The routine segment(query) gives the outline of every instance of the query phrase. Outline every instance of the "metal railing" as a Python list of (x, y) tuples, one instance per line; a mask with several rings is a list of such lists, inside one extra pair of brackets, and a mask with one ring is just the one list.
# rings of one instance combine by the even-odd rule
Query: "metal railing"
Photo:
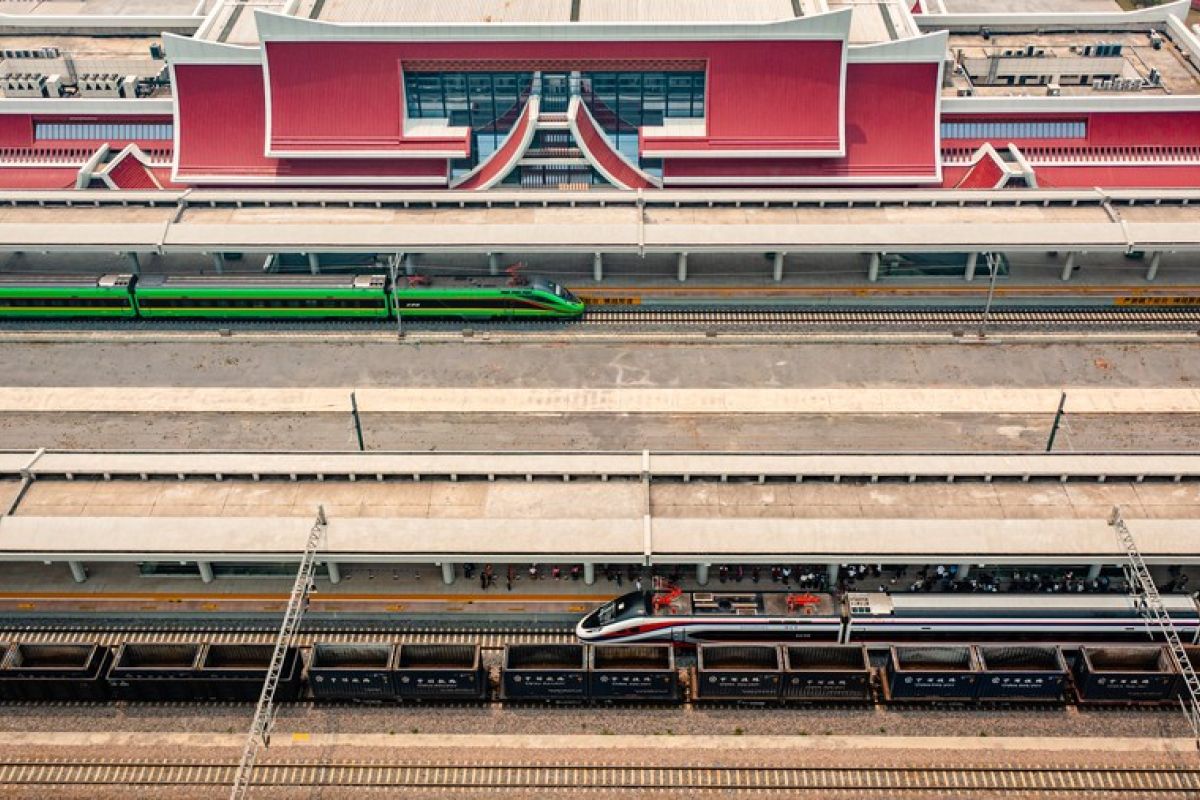
[(1126, 553), (1129, 562), (1125, 569), (1129, 595), (1134, 599), (1148, 626), (1154, 625), (1166, 641), (1171, 659), (1184, 680), (1186, 692), (1180, 696), (1181, 708), (1191, 728), (1194, 739), (1200, 748), (1200, 681), (1188, 657), (1181, 639), (1162, 602), (1160, 594), (1130, 530), (1124, 521), (1119, 507), (1114, 506), (1109, 518), (1109, 523), (1114, 529)]
[(273, 701), (287, 655), (294, 642), (307, 605), (308, 597), (313, 588), (317, 550), (327, 529), (327, 521), (323, 506), (319, 506), (315, 523), (311, 528), (277, 639), (260, 698), (230, 794), (231, 800), (240, 800), (245, 797), (250, 785), (259, 746), (269, 746), (274, 713)]

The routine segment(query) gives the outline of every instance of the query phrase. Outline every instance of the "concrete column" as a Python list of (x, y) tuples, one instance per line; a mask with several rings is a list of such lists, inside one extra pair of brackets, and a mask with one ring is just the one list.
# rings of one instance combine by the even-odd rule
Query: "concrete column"
[(411, 253), (406, 253), (404, 259), (404, 270), (406, 276), (411, 276), (415, 274), (416, 265), (415, 258), (415, 254)]
[(214, 576), (211, 563), (206, 561), (198, 561), (197, 564), (200, 574), (202, 582), (207, 584), (213, 582)]
[(782, 281), (784, 270), (784, 258), (786, 254), (782, 252), (775, 252), (773, 259), (773, 279), (777, 282)]
[(448, 562), (443, 562), (441, 565), (442, 577), (444, 584), (449, 585), (454, 584), (456, 577), (456, 571), (455, 564)]
[(488, 253), (488, 266), (490, 275), (494, 276), (499, 274), (499, 254), (495, 253)]
[(868, 280), (875, 283), (878, 279), (880, 264), (880, 253), (871, 253), (870, 256), (868, 271)]
[(223, 274), (224, 264), (224, 254), (220, 252), (212, 252), (211, 256), (215, 273), (219, 275)]
[(975, 277), (979, 254), (975, 252), (968, 253), (964, 276), (966, 281), (973, 281)]
[(957, 566), (956, 580), (964, 580), (969, 577), (971, 570), (971, 563), (962, 563)]
[(135, 252), (126, 252), (125, 256), (131, 270), (134, 275), (140, 275), (140, 262), (138, 254)]
[(1066, 281), (1070, 280), (1075, 267), (1077, 254), (1072, 251), (1067, 254), (1061, 275), (1061, 280)]
[(827, 580), (829, 588), (835, 587), (839, 578), (840, 572), (840, 564), (832, 563), (827, 566)]
[(325, 562), (327, 573), (331, 584), (339, 584), (342, 578), (339, 565), (335, 562)]
[(1162, 255), (1161, 251), (1156, 251), (1151, 254), (1150, 260), (1145, 279), (1149, 281), (1155, 280), (1158, 271), (1161, 263), (1161, 259)]
[(1088, 567), (1087, 578), (1089, 580), (1093, 580), (1099, 578), (1104, 565), (1100, 564), (1093, 564)]
[(319, 254), (310, 252), (306, 254), (309, 267), (310, 273), (315, 275), (320, 273), (320, 261)]
[(603, 280), (603, 255), (599, 252), (595, 252), (593, 258), (593, 279), (598, 282)]
[(687, 278), (687, 270), (688, 254), (685, 252), (680, 252), (677, 257), (677, 278), (679, 282), (686, 282)]
[(595, 564), (589, 562), (583, 564), (584, 582), (588, 585), (593, 585), (595, 582)]
[(68, 564), (75, 582), (82, 583), (87, 580), (87, 574), (86, 569), (83, 563), (78, 561), (69, 561)]
[(697, 583), (701, 585), (707, 585), (709, 580), (709, 573), (710, 565), (706, 563), (701, 563), (696, 566)]

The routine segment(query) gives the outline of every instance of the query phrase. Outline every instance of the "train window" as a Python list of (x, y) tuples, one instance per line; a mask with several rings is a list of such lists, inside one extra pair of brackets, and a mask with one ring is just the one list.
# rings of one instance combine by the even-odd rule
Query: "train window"
[(619, 608), (623, 608), (623, 603), (619, 601), (611, 601), (599, 609), (597, 613), (597, 619), (600, 624), (608, 624), (612, 622)]
[(26, 308), (41, 307), (48, 308), (71, 307), (94, 308), (127, 308), (130, 304), (128, 300), (121, 298), (84, 298), (62, 297), (11, 297), (9, 298), (0, 298), (0, 307), (11, 307)]

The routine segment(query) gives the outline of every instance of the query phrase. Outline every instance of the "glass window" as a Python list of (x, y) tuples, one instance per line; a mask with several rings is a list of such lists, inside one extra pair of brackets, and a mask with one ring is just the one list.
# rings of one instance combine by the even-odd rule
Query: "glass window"
[(941, 135), (943, 139), (1019, 139), (1086, 138), (1087, 132), (1086, 121), (950, 121), (941, 123)]
[(170, 141), (173, 137), (173, 123), (92, 123), (70, 122), (36, 122), (35, 127), (35, 138), (39, 140), (57, 140), (156, 141)]

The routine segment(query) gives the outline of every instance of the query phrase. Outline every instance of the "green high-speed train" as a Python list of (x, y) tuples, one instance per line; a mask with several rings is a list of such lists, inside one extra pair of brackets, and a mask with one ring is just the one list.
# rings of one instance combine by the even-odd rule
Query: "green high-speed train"
[(173, 277), (114, 274), (99, 276), (0, 275), (0, 318), (291, 319), (384, 319), (400, 317), (453, 317), (469, 319), (526, 319), (579, 317), (584, 311), (584, 303), (564, 287), (543, 278), (532, 278), (518, 286), (506, 279), (466, 278), (435, 279), (426, 284), (392, 286), (385, 275), (315, 276), (251, 276)]

